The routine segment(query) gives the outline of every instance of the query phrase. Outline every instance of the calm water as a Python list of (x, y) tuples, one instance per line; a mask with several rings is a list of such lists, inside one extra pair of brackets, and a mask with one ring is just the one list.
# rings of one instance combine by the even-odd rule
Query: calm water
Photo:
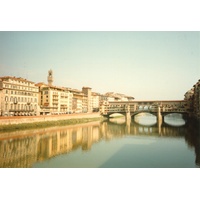
[(50, 168), (128, 168), (194, 168), (200, 166), (200, 142), (199, 129), (191, 124), (186, 124), (180, 115), (167, 115), (164, 122), (158, 124), (155, 117), (148, 115), (137, 116), (131, 123), (126, 123), (124, 118), (115, 118), (108, 121), (100, 122), (95, 122), (70, 126), (60, 127), (23, 131), (19, 131), (0, 134), (0, 168), (17, 167)]

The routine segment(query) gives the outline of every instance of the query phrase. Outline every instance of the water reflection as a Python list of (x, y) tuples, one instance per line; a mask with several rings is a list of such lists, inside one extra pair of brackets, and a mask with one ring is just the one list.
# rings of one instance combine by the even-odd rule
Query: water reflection
[(148, 126), (152, 126), (156, 125), (157, 121), (156, 116), (153, 115), (148, 113), (142, 113), (137, 115), (136, 115), (133, 120), (134, 122), (139, 124), (141, 125)]
[(165, 123), (171, 126), (182, 126), (186, 124), (184, 123), (186, 123), (184, 119), (183, 119), (181, 114), (170, 114), (166, 116), (165, 115), (164, 121)]
[(184, 138), (189, 148), (194, 148), (196, 156), (196, 164), (200, 166), (200, 145), (199, 128), (191, 124), (179, 127), (171, 126), (165, 123), (149, 125), (142, 125), (134, 121), (128, 124), (123, 119), (114, 119), (102, 122), (95, 122), (79, 125), (32, 130), (3, 133), (0, 134), (0, 167), (32, 167), (35, 162), (42, 162), (62, 154), (67, 154), (81, 148), (84, 151), (90, 151), (94, 144), (101, 141), (108, 141), (117, 138), (121, 138), (127, 136), (139, 136), (152, 137), (150, 136), (159, 137), (169, 137)]

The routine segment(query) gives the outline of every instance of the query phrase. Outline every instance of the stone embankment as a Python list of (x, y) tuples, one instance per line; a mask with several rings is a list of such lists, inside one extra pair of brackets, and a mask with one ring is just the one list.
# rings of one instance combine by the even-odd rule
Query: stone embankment
[(95, 118), (99, 118), (101, 117), (99, 113), (82, 113), (80, 114), (75, 114), (57, 115), (51, 115), (33, 116), (22, 116), (4, 117), (0, 117), (0, 126), (3, 125), (9, 125), (24, 124), (31, 123), (46, 122), (67, 120), (76, 119), (84, 119)]

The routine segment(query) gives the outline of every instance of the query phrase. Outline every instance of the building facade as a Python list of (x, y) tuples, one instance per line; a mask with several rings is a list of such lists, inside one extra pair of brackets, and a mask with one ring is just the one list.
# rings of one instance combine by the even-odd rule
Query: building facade
[(91, 101), (92, 99), (92, 107), (93, 111), (92, 109), (93, 112), (98, 112), (99, 111), (100, 103), (100, 94), (98, 93), (92, 92)]
[(70, 112), (75, 113), (82, 113), (83, 111), (83, 99), (84, 95), (81, 91), (74, 89), (69, 89), (69, 91), (73, 94), (72, 103), (72, 111)]
[(53, 86), (42, 83), (38, 83), (37, 85), (39, 88), (40, 93), (39, 98), (40, 114), (43, 115), (65, 114), (69, 113), (71, 111), (72, 107), (72, 95), (68, 90), (67, 88)]
[(39, 111), (38, 100), (39, 90), (37, 86), (36, 86), (34, 82), (21, 78), (7, 76), (3, 77), (0, 77), (0, 116), (28, 116), (39, 115)]
[(200, 119), (200, 80), (193, 86), (194, 90), (194, 95), (193, 100), (194, 98), (193, 103), (194, 105), (193, 106), (194, 114), (195, 118)]
[(87, 104), (87, 112), (90, 113), (91, 113), (93, 109), (92, 106), (92, 88), (88, 87), (84, 87), (83, 86), (82, 91), (85, 96), (85, 101)]
[(197, 119), (200, 119), (200, 80), (198, 80), (198, 82), (194, 85), (192, 89), (185, 93), (185, 99), (187, 102), (187, 108), (188, 112), (190, 115), (191, 116)]

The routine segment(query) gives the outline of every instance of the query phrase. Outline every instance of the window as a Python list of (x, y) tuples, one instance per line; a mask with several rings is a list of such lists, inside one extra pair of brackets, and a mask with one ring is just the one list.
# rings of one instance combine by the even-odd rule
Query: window
[(10, 102), (13, 102), (13, 97), (10, 97)]
[(14, 102), (16, 105), (17, 101), (17, 97), (14, 98)]
[(6, 103), (8, 100), (8, 96), (6, 96), (5, 99)]

